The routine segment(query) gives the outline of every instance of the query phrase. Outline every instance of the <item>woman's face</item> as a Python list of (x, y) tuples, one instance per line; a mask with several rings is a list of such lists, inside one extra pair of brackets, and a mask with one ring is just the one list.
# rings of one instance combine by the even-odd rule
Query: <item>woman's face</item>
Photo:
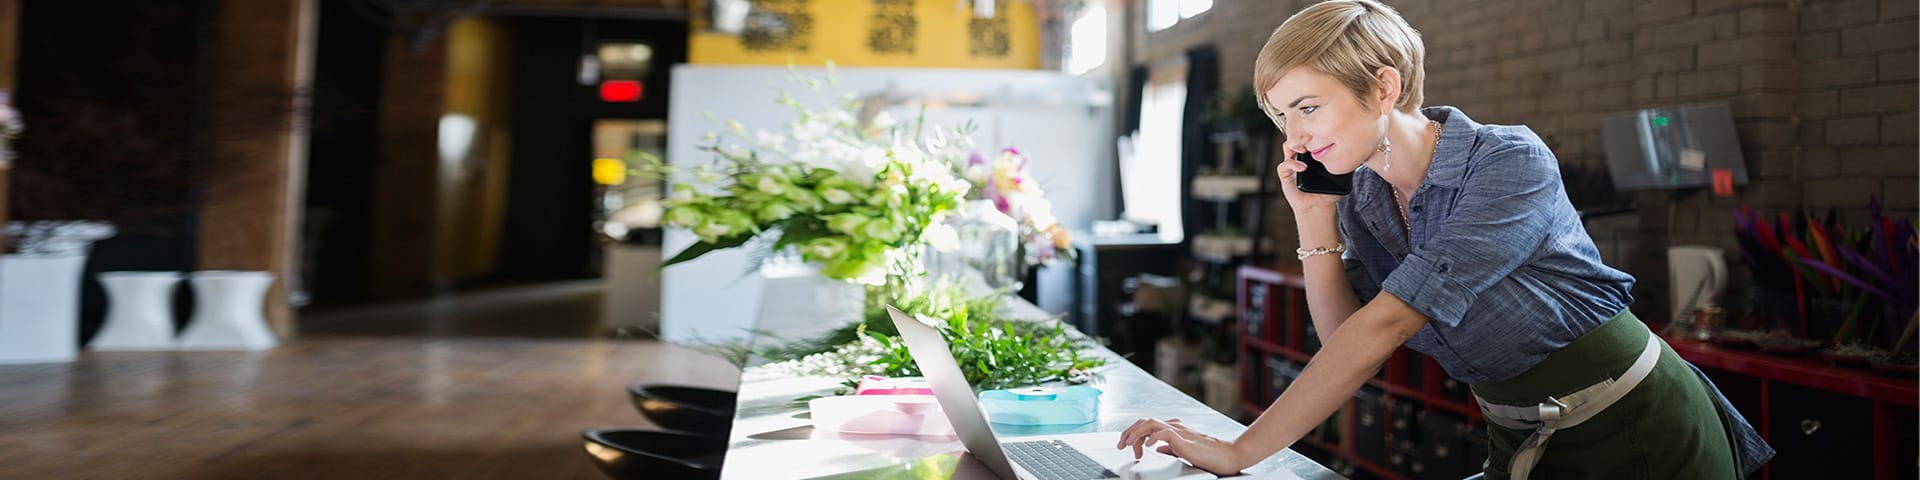
[(1377, 109), (1362, 104), (1348, 88), (1333, 77), (1307, 68), (1292, 68), (1270, 89), (1262, 93), (1287, 134), (1285, 148), (1289, 154), (1308, 153), (1334, 174), (1351, 173), (1372, 156), (1384, 130), (1383, 117)]

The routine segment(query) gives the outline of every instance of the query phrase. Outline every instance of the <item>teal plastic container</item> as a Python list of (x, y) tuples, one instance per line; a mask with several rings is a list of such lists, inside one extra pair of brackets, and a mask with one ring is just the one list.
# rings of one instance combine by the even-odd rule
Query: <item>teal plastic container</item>
[(1099, 398), (1103, 392), (1091, 387), (1077, 385), (1068, 387), (1031, 387), (1003, 390), (991, 390), (980, 393), (979, 398), (991, 423), (1011, 425), (1076, 425), (1092, 422), (1097, 419)]

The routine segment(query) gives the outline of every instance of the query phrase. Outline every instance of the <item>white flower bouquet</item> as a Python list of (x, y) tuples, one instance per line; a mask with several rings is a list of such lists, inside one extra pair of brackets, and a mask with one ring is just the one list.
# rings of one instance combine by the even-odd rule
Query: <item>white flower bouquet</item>
[(1044, 192), (1028, 170), (1029, 159), (1017, 149), (1007, 147), (992, 159), (976, 154), (972, 155), (962, 169), (961, 175), (973, 185), (972, 196), (992, 201), (1000, 212), (1015, 220), (1019, 227), (1020, 250), (1024, 251), (1022, 262), (1029, 267), (1049, 264), (1057, 258), (1074, 259), (1069, 232), (1060, 225)]
[[(724, 129), (705, 138), (714, 143), (702, 149), (716, 153), (719, 162), (679, 171), (656, 160), (644, 164), (639, 174), (666, 175), (677, 180), (666, 203), (665, 223), (692, 232), (700, 241), (664, 261), (662, 268), (690, 260), (714, 250), (737, 247), (763, 235), (772, 240), (772, 252), (792, 247), (805, 261), (819, 263), (825, 277), (882, 286), (890, 275), (913, 275), (922, 244), (950, 250), (958, 240), (941, 218), (960, 206), (970, 184), (956, 177), (950, 165), (962, 163), (971, 147), (966, 130), (929, 127), (919, 120), (905, 126), (883, 112), (864, 122), (859, 119), (862, 103), (847, 95), (831, 100), (829, 108), (810, 108), (783, 90), (777, 101), (798, 115), (783, 131), (758, 131), (750, 135), (743, 124), (726, 120)], [(794, 75), (789, 78), (828, 98), (832, 82), (831, 69), (827, 83)]]

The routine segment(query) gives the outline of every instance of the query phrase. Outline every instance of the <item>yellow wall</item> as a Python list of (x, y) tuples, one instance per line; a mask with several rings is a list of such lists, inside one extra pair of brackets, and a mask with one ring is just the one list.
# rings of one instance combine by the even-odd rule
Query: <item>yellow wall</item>
[(476, 128), (465, 146), (466, 156), (440, 166), (440, 210), (437, 216), (436, 254), (440, 256), (436, 276), (441, 281), (485, 276), (493, 270), (503, 228), (510, 139), (510, 128), (508, 115), (511, 41), (513, 36), (509, 22), (503, 18), (478, 16), (459, 19), (449, 29), (447, 44), (444, 109), (446, 115), (459, 115), (472, 120)]
[[(886, 3), (873, 0), (753, 0), (754, 8), (777, 12), (793, 12), (805, 15), (807, 28), (791, 42), (756, 49), (746, 37), (710, 32), (705, 18), (697, 14), (692, 24), (689, 63), (698, 64), (818, 65), (829, 61), (839, 65), (858, 66), (1025, 69), (1040, 69), (1039, 31), (1031, 2), (998, 0), (993, 20), (975, 18), (969, 3), (952, 0), (894, 0)], [(876, 27), (895, 24), (910, 16), (914, 32), (911, 43), (911, 51), (876, 51), (873, 43)], [(1004, 56), (977, 50), (970, 27), (976, 20), (1001, 25), (1007, 47)], [(704, 2), (696, 1), (693, 12), (704, 12)]]

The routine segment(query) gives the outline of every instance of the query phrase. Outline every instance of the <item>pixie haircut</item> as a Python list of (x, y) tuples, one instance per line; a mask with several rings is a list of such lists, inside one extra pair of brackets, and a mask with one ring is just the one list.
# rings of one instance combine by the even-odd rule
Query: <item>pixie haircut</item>
[(1423, 104), (1424, 48), (1419, 33), (1412, 28), (1391, 7), (1369, 0), (1329, 0), (1306, 8), (1291, 17), (1275, 30), (1259, 53), (1254, 68), (1254, 94), (1260, 106), (1279, 127), (1285, 129), (1276, 110), (1265, 95), (1287, 71), (1302, 66), (1333, 77), (1344, 85), (1366, 105), (1365, 98), (1376, 84), (1375, 73), (1380, 67), (1393, 67), (1401, 73), (1401, 95), (1394, 108), (1410, 113)]

